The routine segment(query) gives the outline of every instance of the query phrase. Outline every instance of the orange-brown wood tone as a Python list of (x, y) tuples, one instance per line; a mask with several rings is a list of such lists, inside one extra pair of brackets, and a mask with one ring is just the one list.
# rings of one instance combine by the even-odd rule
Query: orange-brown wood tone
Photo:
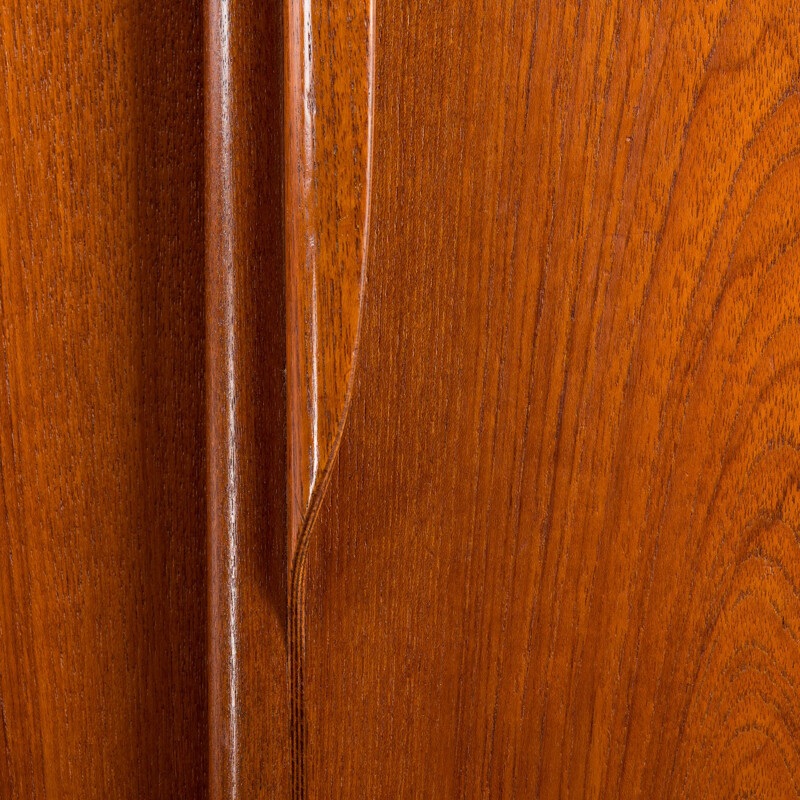
[(366, 281), (353, 389), (331, 478), (308, 536), (296, 611), (303, 619), (295, 686), (303, 705), (295, 796), (310, 798), (796, 797), (800, 788), (800, 492), (800, 362), (800, 283), (797, 263), (800, 187), (800, 17), (783, 2), (479, 2), (422, 0), (402, 9), (378, 1), (375, 11), (374, 136)]
[(212, 800), (289, 797), (290, 773), (286, 476), (286, 329), (284, 297), (283, 145), (282, 130), (283, 63), (281, 3), (275, 0), (207, 0), (205, 18), (205, 146), (207, 462), (209, 622), (208, 650), (209, 686), (209, 795)]
[(12, 0), (0, 24), (0, 798), (392, 799), (397, 798), (786, 798), (800, 795), (800, 209), (800, 16), (782, 0), (410, 0), (184, 0), (158, 5), (132, 0)]
[(368, 229), (370, 192), (374, 0), (305, 3), (300, 0), (286, 0), (286, 256), (289, 267), (286, 286), (287, 332), (288, 451), (289, 553), (294, 557), (303, 537), (303, 525), (326, 480), (326, 469), (337, 444), (352, 383), (352, 368), (357, 345)]
[(201, 6), (187, 0), (166, 3), (10, 0), (0, 14), (0, 490), (0, 798), (192, 798), (205, 796), (207, 781), (205, 518), (203, 374), (204, 310), (202, 58)]

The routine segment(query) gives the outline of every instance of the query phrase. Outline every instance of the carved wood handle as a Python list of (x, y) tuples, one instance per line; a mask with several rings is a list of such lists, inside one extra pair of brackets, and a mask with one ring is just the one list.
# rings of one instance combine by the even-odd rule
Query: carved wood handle
[[(210, 796), (216, 800), (249, 795), (265, 750), (275, 762), (288, 766), (291, 749), (294, 796), (302, 796), (302, 613), (304, 546), (345, 418), (358, 339), (368, 230), (372, 116), (373, 0), (206, 0), (205, 107), (206, 175), (205, 179), (209, 629)], [(257, 715), (241, 716), (240, 707), (257, 697), (277, 713), (264, 731)], [(285, 796), (290, 777), (283, 768), (268, 777), (278, 796)], [(290, 720), (286, 698), (292, 697)]]
[(289, 560), (294, 559), (315, 494), (323, 486), (326, 467), (336, 447), (345, 416), (356, 350), (365, 274), (366, 241), (368, 236), (372, 125), (373, 0), (288, 0), (286, 14), (286, 142), (287, 369), (289, 488)]
[(352, 384), (365, 286), (370, 204), (374, 38), (374, 0), (287, 0), (285, 24), (286, 60), (285, 137), (286, 157), (286, 258), (287, 386), (289, 623), (292, 756), (292, 795), (298, 800), (305, 796), (305, 738), (303, 688), (305, 551), (316, 512), (326, 487), (346, 416)]

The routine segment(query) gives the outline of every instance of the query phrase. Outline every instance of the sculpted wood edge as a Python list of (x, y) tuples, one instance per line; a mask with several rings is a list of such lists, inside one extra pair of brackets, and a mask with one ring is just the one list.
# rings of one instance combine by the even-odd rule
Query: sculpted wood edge
[(209, 795), (214, 800), (229, 800), (235, 797), (287, 797), (290, 791), (289, 756), (288, 595), (286, 537), (286, 401), (284, 375), (286, 357), (284, 277), (283, 138), (283, 33), (281, 0), (205, 0), (205, 200), (208, 631)]
[(352, 384), (364, 287), (372, 140), (373, 6), (370, 0), (350, 0), (340, 3), (293, 0), (205, 0), (206, 291), (209, 626), (208, 630), (210, 797), (303, 795), (303, 731), (302, 690), (304, 559), (307, 543), (343, 429)]
[(230, 82), (230, 9), (227, 0), (209, 0), (205, 6), (205, 60), (204, 71), (206, 168), (205, 172), (206, 282), (207, 473), (208, 519), (207, 543), (208, 583), (209, 796), (220, 800), (232, 794), (236, 770), (236, 736), (235, 713), (229, 687), (235, 687), (235, 599), (230, 590), (237, 578), (226, 567), (233, 559), (232, 529), (235, 525), (235, 498), (236, 476), (233, 407), (228, 408), (236, 387), (230, 384), (235, 375), (235, 310), (233, 264), (232, 153), (229, 86)]
[(359, 344), (361, 315), (366, 283), (372, 159), (375, 0), (303, 3), (298, 0), (286, 0), (285, 12), (286, 274), (287, 346), (288, 523), (290, 703), (292, 740), (291, 767), (293, 797), (305, 797), (303, 682), (305, 558), (316, 517), (330, 480), (349, 407)]
[(315, 489), (326, 467), (339, 432), (349, 392), (360, 315), (367, 227), (370, 156), (371, 14), (369, 0), (347, 0), (339, 3), (287, 1), (285, 47), (285, 193), (287, 369), (289, 488), (288, 499), (290, 554), (296, 553), (299, 535)]

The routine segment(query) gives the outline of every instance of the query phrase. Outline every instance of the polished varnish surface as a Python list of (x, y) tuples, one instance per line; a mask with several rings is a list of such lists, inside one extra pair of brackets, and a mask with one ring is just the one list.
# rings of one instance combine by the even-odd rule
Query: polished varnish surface
[(352, 369), (357, 346), (369, 220), (374, 15), (371, 0), (348, 0), (336, 3), (309, 3), (286, 1), (286, 81), (285, 104), (286, 134), (286, 256), (288, 265), (286, 289), (287, 335), (288, 446), (289, 552), (296, 553), (311, 504), (325, 482), (325, 471), (337, 444), (352, 383)]
[(298, 681), (303, 710), (297, 794), (306, 797), (792, 797), (800, 786), (800, 549), (798, 545), (800, 288), (797, 265), (800, 106), (797, 14), (780, 2), (444, 2), (418, 2), (407, 12), (376, 4), (372, 188), (365, 292), (353, 390), (329, 485), (308, 536), (298, 611), (304, 622)]

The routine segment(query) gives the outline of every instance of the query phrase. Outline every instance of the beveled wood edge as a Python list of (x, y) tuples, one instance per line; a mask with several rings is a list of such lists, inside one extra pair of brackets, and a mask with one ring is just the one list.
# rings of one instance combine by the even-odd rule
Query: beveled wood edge
[(229, 406), (236, 387), (230, 384), (236, 373), (235, 286), (233, 247), (234, 215), (232, 189), (233, 146), (231, 132), (230, 95), (231, 74), (230, 29), (230, 0), (206, 0), (204, 11), (205, 221), (206, 297), (206, 384), (208, 631), (209, 796), (214, 800), (225, 800), (235, 794), (236, 756), (236, 719), (235, 698), (230, 696), (236, 681), (235, 646), (235, 576), (228, 571), (234, 545), (236, 469), (234, 424)]
[(313, 494), (332, 454), (347, 401), (358, 339), (368, 225), (371, 148), (371, 8), (369, 0), (285, 1), (284, 167), (286, 354), (289, 550), (293, 558)]
[[(366, 201), (363, 233), (361, 274), (359, 298), (359, 316), (346, 394), (335, 437), (326, 462), (312, 489), (294, 550), (289, 542), (289, 614), (290, 705), (292, 798), (298, 800), (306, 798), (306, 735), (304, 703), (305, 605), (306, 569), (308, 549), (318, 515), (331, 480), (348, 415), (358, 362), (368, 273), (369, 244), (372, 194), (374, 111), (375, 17), (375, 0), (369, 0), (368, 36), (369, 42), (367, 67), (368, 101), (366, 156)], [(296, 91), (291, 78), (292, 70), (291, 59), (299, 56), (295, 47), (302, 43), (301, 32), (294, 28), (300, 21), (298, 10), (303, 0), (285, 0), (284, 13), (285, 69), (285, 126), (292, 125), (292, 119), (288, 110), (292, 107), (291, 92)], [(287, 245), (287, 288), (292, 270), (300, 269), (301, 265), (292, 262)], [(286, 130), (284, 140), (287, 146), (286, 161), (293, 155), (290, 150), (291, 132)], [(287, 476), (287, 496), (291, 499), (294, 488), (291, 484), (292, 476), (290, 470)], [(292, 209), (286, 208), (286, 232), (290, 230), (288, 219)], [(287, 412), (292, 414), (292, 399), (287, 397)], [(284, 198), (290, 198), (288, 179)]]
[[(283, 0), (204, 0), (205, 273), (207, 578), (208, 783), (211, 800), (258, 796), (264, 790), (281, 798), (290, 795), (290, 758), (288, 648), (288, 581), (286, 543), (286, 447), (285, 342), (283, 155)], [(275, 765), (264, 775), (263, 764)]]

